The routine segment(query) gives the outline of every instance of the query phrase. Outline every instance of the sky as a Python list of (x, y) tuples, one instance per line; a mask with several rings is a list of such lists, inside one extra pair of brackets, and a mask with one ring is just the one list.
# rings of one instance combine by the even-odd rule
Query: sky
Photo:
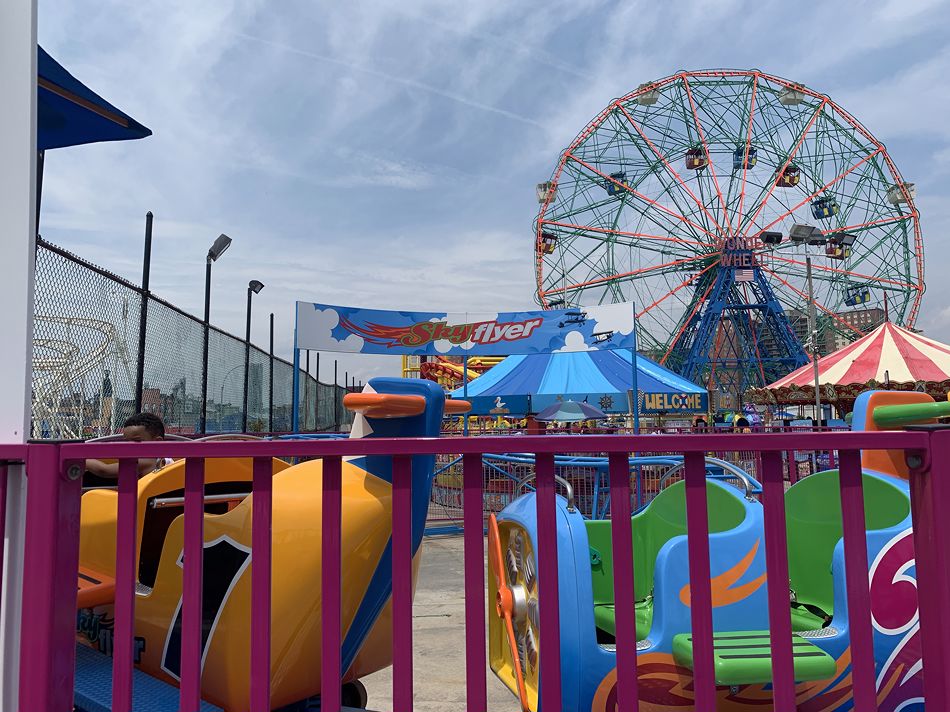
[[(549, 178), (561, 151), (607, 103), (646, 82), (686, 69), (755, 68), (805, 84), (832, 97), (882, 141), (906, 180), (916, 183), (925, 249), (927, 291), (917, 326), (933, 337), (950, 342), (950, 280), (943, 279), (948, 258), (950, 155), (950, 45), (946, 41), (950, 2), (938, 0), (841, 1), (810, 11), (806, 4), (735, 0), (627, 1), (549, 0), (544, 3), (496, 0), (455, 3), (431, 1), (169, 0), (39, 0), (39, 43), (72, 74), (155, 132), (145, 140), (56, 150), (46, 155), (41, 233), (45, 238), (136, 282), (140, 279), (145, 212), (155, 213), (151, 287), (155, 293), (193, 313), (202, 313), (205, 254), (219, 232), (230, 234), (234, 244), (214, 267), (211, 322), (240, 336), (244, 330), (247, 281), (257, 278), (267, 286), (255, 299), (252, 341), (267, 345), (267, 313), (274, 312), (277, 352), (290, 358), (295, 300), (378, 308), (442, 311), (499, 311), (529, 309), (534, 304), (533, 221), (537, 211), (535, 184)], [(399, 358), (345, 355), (340, 363), (361, 378), (399, 372)], [(327, 357), (322, 380), (332, 380)]]

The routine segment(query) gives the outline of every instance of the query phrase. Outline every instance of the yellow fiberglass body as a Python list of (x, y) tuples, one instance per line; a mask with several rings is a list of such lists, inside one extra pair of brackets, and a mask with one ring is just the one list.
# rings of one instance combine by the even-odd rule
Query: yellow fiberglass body
[[(272, 606), (272, 708), (317, 695), (320, 691), (322, 463), (314, 460), (291, 467), (275, 459), (273, 487)], [(204, 515), (205, 573), (205, 601), (221, 589), (225, 591), (203, 650), (202, 697), (231, 711), (248, 709), (250, 669), (250, 578), (251, 520), (252, 499), (248, 496), (229, 512)], [(346, 503), (341, 532), (342, 619), (344, 635), (351, 623), (389, 539), (391, 528), (391, 485), (346, 462), (342, 471), (343, 497)], [(169, 682), (177, 682), (180, 672), (176, 636), (181, 631), (179, 618), (182, 584), (183, 517), (179, 514), (168, 526), (152, 589), (139, 583), (134, 618), (140, 669)], [(115, 566), (115, 495), (114, 491), (94, 490), (83, 496), (80, 566), (107, 573)], [(391, 618), (387, 605), (344, 680), (357, 679), (391, 664)], [(181, 461), (141, 480), (139, 487), (139, 533), (145, 527), (150, 496), (181, 489), (184, 467)], [(207, 460), (208, 483), (212, 482), (212, 463), (237, 464), (237, 460)], [(92, 610), (111, 618), (110, 605)], [(105, 645), (109, 641), (101, 625), (95, 627)], [(165, 478), (166, 486), (156, 484)]]

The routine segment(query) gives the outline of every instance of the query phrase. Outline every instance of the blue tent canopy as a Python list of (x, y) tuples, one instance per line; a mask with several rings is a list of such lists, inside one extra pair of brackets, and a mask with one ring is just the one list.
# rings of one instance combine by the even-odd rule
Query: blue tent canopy
[(144, 138), (151, 135), (151, 131), (106, 101), (75, 78), (39, 46), (38, 49), (37, 130), (37, 147), (38, 151), (90, 143)]
[[(473, 414), (518, 414), (535, 413), (559, 399), (585, 400), (608, 413), (628, 412), (627, 391), (632, 388), (632, 358), (630, 352), (618, 350), (522, 355), (509, 357), (469, 384), (466, 397), (462, 388), (451, 393), (452, 398), (467, 398), (473, 403)], [(677, 412), (690, 413), (706, 412), (708, 397), (704, 389), (639, 354), (637, 360), (637, 378), (641, 413)]]

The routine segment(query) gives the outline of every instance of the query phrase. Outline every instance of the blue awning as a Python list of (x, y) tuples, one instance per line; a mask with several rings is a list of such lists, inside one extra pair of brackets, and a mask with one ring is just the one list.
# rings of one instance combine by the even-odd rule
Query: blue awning
[[(628, 411), (627, 391), (631, 389), (633, 380), (631, 354), (621, 350), (540, 354), (510, 356), (470, 383), (467, 390), (460, 388), (450, 395), (454, 398), (467, 398), (473, 403), (473, 414), (501, 413), (504, 409), (513, 415), (538, 411), (559, 399), (585, 400), (607, 412), (620, 413)], [(637, 355), (637, 384), (641, 402), (640, 411), (644, 413), (675, 412), (704, 412), (707, 408), (707, 394), (704, 389), (643, 356)]]
[(106, 101), (74, 77), (40, 47), (38, 47), (37, 130), (37, 147), (39, 151), (96, 142), (138, 139), (151, 135), (151, 130), (136, 121)]

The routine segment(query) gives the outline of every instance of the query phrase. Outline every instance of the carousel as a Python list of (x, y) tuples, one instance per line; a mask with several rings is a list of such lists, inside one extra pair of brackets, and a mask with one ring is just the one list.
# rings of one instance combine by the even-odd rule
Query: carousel
[[(886, 321), (864, 337), (818, 360), (818, 379), (821, 401), (835, 406), (841, 415), (851, 412), (856, 398), (864, 391), (877, 389), (926, 392), (936, 400), (945, 400), (950, 389), (950, 346)], [(758, 405), (806, 405), (815, 401), (815, 377), (813, 364), (809, 363), (763, 388), (752, 389), (746, 393), (745, 401)]]

